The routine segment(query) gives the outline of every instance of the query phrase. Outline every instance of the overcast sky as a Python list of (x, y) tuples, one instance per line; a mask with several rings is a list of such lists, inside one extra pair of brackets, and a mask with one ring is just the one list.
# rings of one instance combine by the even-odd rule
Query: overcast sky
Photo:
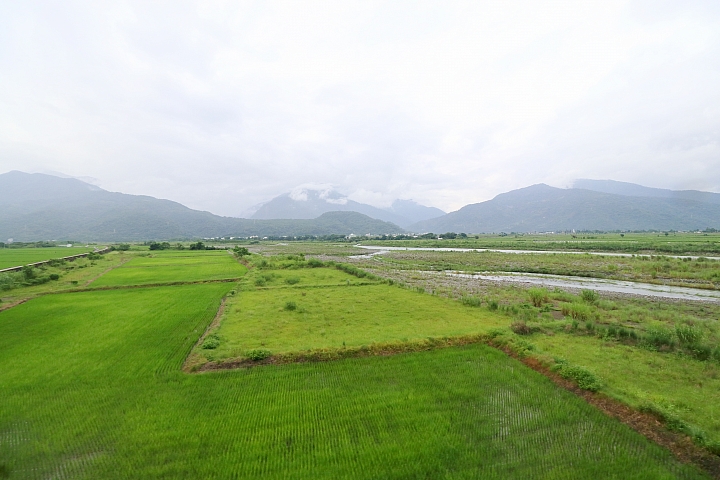
[(490, 198), (505, 191), (541, 182), (564, 188), (577, 178), (613, 179), (666, 188), (720, 191), (720, 2), (530, 1), (466, 2), (336, 1), (100, 2), (0, 1), (0, 171), (57, 172), (94, 179), (107, 190), (166, 198), (222, 215), (239, 215), (248, 208), (304, 183), (330, 184), (356, 200), (382, 206), (397, 198), (408, 198), (449, 211)]

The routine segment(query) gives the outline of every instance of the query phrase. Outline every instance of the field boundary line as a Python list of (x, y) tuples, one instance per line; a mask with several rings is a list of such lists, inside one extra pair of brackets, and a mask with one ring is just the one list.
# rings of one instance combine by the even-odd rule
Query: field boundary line
[(189, 373), (192, 367), (191, 364), (194, 359), (199, 355), (195, 353), (195, 349), (199, 348), (210, 333), (215, 328), (219, 325), (225, 310), (227, 303), (228, 297), (226, 294), (222, 299), (217, 312), (215, 316), (193, 347), (191, 348), (190, 352), (186, 357), (181, 368), (183, 372)]

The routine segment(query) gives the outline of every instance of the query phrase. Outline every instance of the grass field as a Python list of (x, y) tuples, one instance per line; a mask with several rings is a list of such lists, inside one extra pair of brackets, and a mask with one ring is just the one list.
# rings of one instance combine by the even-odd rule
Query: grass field
[[(211, 353), (215, 360), (241, 356), (248, 350), (265, 348), (274, 353), (281, 353), (320, 348), (337, 348), (367, 345), (374, 343), (407, 341), (432, 337), (455, 336), (485, 332), (491, 328), (507, 325), (506, 319), (482, 310), (468, 308), (450, 300), (435, 298), (395, 286), (381, 285), (369, 285), (357, 287), (297, 288), (281, 290), (243, 291), (230, 303), (217, 334), (222, 340), (220, 347)], [(287, 307), (289, 303), (295, 306), (291, 311)]]
[(92, 283), (93, 287), (149, 284), (229, 279), (239, 279), (248, 269), (239, 264), (236, 259), (226, 252), (212, 252), (216, 254), (159, 255), (151, 257), (136, 257), (122, 266), (103, 275)]
[(0, 269), (9, 268), (52, 259), (75, 255), (87, 252), (93, 251), (95, 247), (58, 247), (36, 248), (0, 248)]
[(480, 345), (401, 355), (188, 375), (179, 371), (184, 358), (214, 315), (222, 297), (234, 284), (199, 285), (109, 290), (44, 296), (0, 313), (0, 381), (3, 397), (0, 419), (0, 470), (9, 478), (463, 478), (704, 478), (694, 468), (678, 464), (670, 454), (504, 354)]

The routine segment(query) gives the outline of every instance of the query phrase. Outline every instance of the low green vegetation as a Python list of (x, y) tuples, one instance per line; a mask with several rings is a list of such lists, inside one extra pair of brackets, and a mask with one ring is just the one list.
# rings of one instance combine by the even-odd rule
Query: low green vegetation
[[(307, 478), (559, 478), (706, 478), (696, 468), (678, 463), (669, 453), (508, 356), (479, 342), (510, 349), (520, 357), (533, 356), (583, 389), (604, 393), (652, 414), (714, 452), (719, 438), (717, 403), (720, 364), (714, 358), (720, 306), (611, 299), (595, 293), (494, 286), (483, 290), (433, 283), (408, 269), (389, 279), (387, 267), (370, 272), (355, 265), (308, 258), (298, 250), (271, 256), (216, 250), (130, 250), (48, 267), (41, 275), (57, 274), (59, 279), (36, 285), (21, 285), (7, 291), (3, 301), (32, 300), (0, 312), (0, 383), (4, 391), (0, 414), (0, 473), (10, 478)], [(230, 365), (236, 360), (263, 367), (186, 373), (181, 368)]]
[(151, 284), (215, 280), (238, 279), (246, 272), (247, 268), (239, 263), (230, 255), (226, 252), (216, 252), (220, 254), (195, 257), (188, 253), (184, 256), (176, 255), (165, 255), (141, 257), (135, 258), (120, 267), (105, 274), (92, 283), (93, 287)]
[[(184, 358), (214, 316), (222, 298), (233, 284), (214, 284), (94, 291), (41, 297), (0, 313), (0, 382), (3, 386), (3, 407), (0, 412), (0, 463), (9, 478), (307, 478), (551, 478), (704, 478), (695, 468), (679, 464), (669, 453), (502, 353), (481, 345), (386, 357), (376, 357), (188, 375), (179, 370)], [(260, 350), (250, 353), (260, 360), (266, 354)]]
[(93, 251), (95, 246), (83, 247), (70, 247), (22, 248), (0, 248), (0, 269), (15, 267), (48, 260), (80, 254)]
[[(243, 290), (229, 302), (220, 326), (216, 332), (222, 341), (220, 346), (205, 356), (212, 361), (245, 356), (246, 352), (263, 347), (274, 353), (283, 353), (316, 349), (339, 349), (376, 343), (399, 342), (435, 337), (448, 337), (481, 333), (505, 324), (505, 319), (483, 310), (466, 308), (450, 300), (438, 298), (394, 286), (383, 284), (358, 286), (348, 285), (318, 288), (308, 282), (305, 288)], [(344, 273), (349, 283), (352, 277)], [(319, 274), (327, 269), (316, 269)]]
[(548, 234), (516, 234), (504, 235), (485, 234), (448, 237), (447, 234), (442, 241), (435, 238), (401, 240), (375, 239), (361, 242), (365, 244), (374, 245), (426, 247), (485, 248), (527, 250), (564, 250), (662, 254), (669, 255), (701, 255), (720, 254), (720, 232), (714, 231), (691, 233), (670, 232), (620, 233), (580, 233)]
[(511, 272), (547, 274), (599, 278), (715, 289), (720, 288), (720, 260), (702, 257), (698, 258), (674, 258), (666, 256), (654, 256), (614, 257), (598, 255), (552, 253), (548, 254), (536, 253), (521, 254), (490, 252), (443, 252), (421, 251), (393, 251), (373, 258), (376, 268), (381, 265), (389, 269), (432, 270), (460, 270), (474, 272)]
[(504, 341), (520, 343), (520, 350), (537, 357), (560, 374), (589, 390), (598, 390), (632, 406), (653, 413), (666, 420), (668, 426), (688, 434), (699, 444), (720, 454), (720, 403), (709, 399), (720, 398), (720, 305), (714, 303), (669, 301), (621, 296), (610, 297), (585, 289), (576, 293), (535, 287), (529, 289), (514, 285), (484, 284), (457, 277), (422, 274), (418, 271), (375, 269), (376, 274), (386, 276), (411, 288), (421, 288), (433, 294), (457, 299), (461, 303), (505, 315)]

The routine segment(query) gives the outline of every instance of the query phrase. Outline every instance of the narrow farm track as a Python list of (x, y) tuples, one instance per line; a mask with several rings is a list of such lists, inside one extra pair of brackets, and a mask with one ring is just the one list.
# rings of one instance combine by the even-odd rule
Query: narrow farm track
[(92, 278), (85, 283), (85, 286), (88, 287), (88, 286), (99, 278), (117, 268), (121, 267), (126, 263), (133, 259), (133, 257), (129, 257), (118, 264), (110, 267), (98, 275)]

